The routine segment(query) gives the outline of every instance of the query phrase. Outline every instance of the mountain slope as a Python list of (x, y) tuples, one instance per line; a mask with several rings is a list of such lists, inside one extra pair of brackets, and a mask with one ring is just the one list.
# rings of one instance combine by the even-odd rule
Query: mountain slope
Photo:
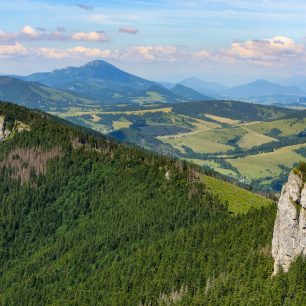
[(275, 208), (271, 206), (236, 217), (231, 215), (218, 198), (212, 195), (199, 180), (197, 168), (188, 164), (118, 144), (98, 134), (72, 126), (49, 115), (8, 104), (0, 104), (0, 114), (6, 122), (23, 122), (30, 129), (17, 132), (14, 136), (0, 143), (0, 217), (0, 303), (4, 305), (147, 305), (162, 305), (178, 302), (184, 305), (253, 305), (282, 304), (301, 305), (305, 299), (304, 287), (305, 263), (300, 259), (293, 265), (288, 274), (271, 279), (273, 263), (270, 253)]
[(153, 85), (143, 90), (137, 92), (134, 96), (132, 101), (136, 102), (140, 104), (151, 103), (171, 103), (180, 102), (184, 101), (184, 97), (180, 96), (169, 90), (157, 84), (153, 84)]
[(101, 60), (97, 60), (88, 63), (80, 67), (69, 67), (62, 69), (55, 70), (51, 72), (41, 73), (37, 73), (21, 78), (27, 81), (35, 81), (51, 87), (75, 93), (84, 97), (85, 98), (99, 100), (101, 104), (108, 104), (124, 102), (132, 95), (135, 95), (137, 91), (151, 86), (155, 83), (152, 82), (125, 72), (106, 62)]
[[(156, 92), (162, 96), (160, 101), (156, 98), (157, 102), (173, 102), (186, 99), (186, 94), (182, 97), (175, 96), (172, 92), (167, 89), (160, 86), (156, 83), (136, 76), (121, 70), (114, 66), (102, 60), (97, 60), (88, 63), (80, 67), (68, 67), (63, 69), (59, 69), (52, 72), (32, 74), (26, 77), (22, 77), (23, 80), (34, 82), (39, 82), (47, 86), (70, 92), (82, 96), (82, 97), (96, 100), (102, 104), (134, 103), (136, 98), (138, 100), (146, 96), (145, 91)], [(188, 96), (187, 101), (191, 98)]]
[(297, 87), (287, 87), (274, 83), (264, 80), (257, 80), (257, 81), (250, 83), (233, 87), (222, 92), (223, 95), (226, 96), (238, 98), (246, 98), (266, 96), (281, 95), (296, 95), (303, 94), (302, 90)]
[(72, 94), (59, 90), (48, 87), (41, 84), (32, 82), (28, 82), (13, 78), (4, 76), (5, 77), (0, 77), (0, 99), (8, 101), (13, 101), (19, 104), (32, 108), (36, 108), (48, 111), (51, 109), (55, 110), (59, 110), (63, 108), (75, 106), (80, 105), (84, 105), (93, 104), (94, 102), (87, 99), (81, 98)]
[(180, 84), (177, 84), (176, 86), (171, 89), (171, 92), (188, 100), (211, 100), (213, 99), (200, 93), (192, 89), (187, 87)]
[(210, 189), (213, 194), (216, 194), (223, 203), (228, 203), (228, 207), (231, 212), (237, 214), (241, 213), (245, 213), (254, 208), (259, 208), (271, 205), (273, 201), (262, 196), (254, 193), (238, 186), (236, 186), (216, 177), (204, 175), (203, 178), (204, 183), (208, 189)]
[(179, 84), (189, 87), (205, 95), (208, 94), (216, 94), (226, 89), (226, 87), (216, 82), (206, 82), (198, 78), (194, 77), (192, 78), (185, 79), (179, 82)]
[(236, 101), (219, 100), (217, 101), (196, 101), (183, 103), (174, 105), (172, 109), (175, 113), (187, 115), (198, 118), (205, 117), (205, 114), (207, 114), (238, 120), (246, 121), (267, 120), (278, 118), (287, 115), (292, 114), (296, 114), (295, 110), (284, 108), (272, 106), (264, 106), (264, 105), (248, 103)]
[(294, 86), (298, 87), (302, 90), (305, 91), (306, 89), (306, 76), (302, 75), (298, 75), (287, 79), (281, 80), (280, 79), (280, 84), (282, 84), (284, 86)]
[(88, 63), (80, 67), (69, 67), (62, 69), (54, 70), (53, 72), (41, 73), (36, 73), (25, 77), (26, 80), (31, 81), (39, 82), (44, 84), (48, 86), (55, 87), (63, 89), (70, 89), (69, 84), (86, 82), (87, 83), (91, 80), (99, 80), (105, 83), (108, 87), (112, 88), (112, 87), (122, 83), (129, 87), (138, 89), (150, 86), (153, 82), (144, 79), (125, 72), (106, 62), (102, 60), (97, 60)]

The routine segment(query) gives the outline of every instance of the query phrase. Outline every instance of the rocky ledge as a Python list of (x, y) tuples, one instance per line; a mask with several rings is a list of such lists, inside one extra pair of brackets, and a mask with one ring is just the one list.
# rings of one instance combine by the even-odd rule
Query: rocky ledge
[(280, 198), (278, 203), (277, 214), (274, 229), (272, 244), (272, 255), (274, 259), (274, 276), (281, 268), (285, 272), (287, 272), (291, 263), (295, 260), (296, 257), (302, 254), (306, 255), (306, 183), (305, 185), (306, 177), (306, 164), (301, 163), (299, 167), (291, 171), (289, 175), (288, 182), (283, 186)]

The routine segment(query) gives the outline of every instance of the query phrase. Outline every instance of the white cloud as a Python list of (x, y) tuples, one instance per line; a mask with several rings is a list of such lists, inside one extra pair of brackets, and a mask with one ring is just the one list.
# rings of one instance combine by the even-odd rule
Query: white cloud
[(65, 52), (54, 48), (40, 48), (33, 50), (33, 53), (38, 56), (46, 58), (58, 59), (62, 59), (66, 57)]
[(78, 57), (97, 58), (110, 58), (120, 60), (138, 61), (161, 62), (172, 62), (176, 60), (179, 53), (179, 51), (176, 47), (164, 46), (137, 46), (122, 50), (114, 50), (94, 48), (87, 48), (82, 46), (78, 46), (73, 48), (61, 50), (53, 48), (40, 48), (35, 50), (35, 54), (42, 57), (49, 58), (58, 59)]
[(78, 32), (72, 35), (72, 40), (83, 41), (95, 41), (99, 42), (108, 41), (109, 39), (106, 34), (102, 31), (97, 31), (99, 32), (86, 32), (88, 33), (82, 32)]
[(5, 41), (13, 39), (14, 37), (13, 35), (4, 31), (0, 30), (0, 40)]
[(193, 54), (196, 59), (202, 59), (233, 64), (242, 61), (264, 66), (278, 66), (306, 60), (306, 50), (304, 46), (295, 42), (290, 38), (283, 36), (277, 36), (270, 39), (252, 40), (241, 42), (233, 42), (229, 48), (225, 48), (215, 52), (209, 52), (206, 50), (202, 50)]
[(29, 38), (34, 39), (38, 38), (38, 34), (36, 30), (30, 26), (28, 25), (27, 25), (23, 27), (20, 33), (23, 36)]
[(0, 57), (14, 56), (27, 55), (29, 51), (27, 48), (19, 43), (14, 43), (16, 44), (6, 45), (0, 45)]
[(97, 57), (107, 58), (112, 56), (112, 52), (109, 50), (103, 50), (96, 48), (86, 48), (81, 46), (70, 49), (69, 49), (65, 52), (69, 55), (74, 56), (85, 56), (91, 58), (99, 58)]
[(53, 48), (41, 48), (34, 50), (34, 53), (39, 56), (46, 58), (54, 59), (75, 58), (81, 58), (85, 57), (90, 58), (107, 58), (111, 56), (111, 51), (109, 50), (103, 50), (96, 48), (88, 48), (80, 46), (78, 47), (71, 48), (69, 49), (61, 50)]
[(137, 46), (127, 49), (128, 50), (122, 52), (122, 58), (126, 58), (150, 61), (160, 61), (173, 62), (177, 59), (179, 55), (179, 51), (178, 48), (170, 46)]
[[(99, 58), (113, 59), (122, 61), (139, 63), (150, 62), (163, 63), (179, 62), (193, 64), (198, 64), (202, 61), (208, 64), (235, 65), (238, 67), (243, 67), (258, 66), (274, 68), (281, 67), (292, 67), (306, 65), (306, 48), (301, 44), (297, 43), (290, 38), (283, 36), (277, 36), (271, 39), (251, 40), (242, 42), (238, 41), (233, 42), (229, 47), (212, 52), (204, 49), (197, 52), (188, 52), (174, 46), (135, 46), (120, 50), (112, 49), (88, 48), (84, 46), (78, 46), (66, 49), (48, 48), (28, 48), (17, 42), (13, 44), (0, 45), (0, 56), (13, 57), (20, 55), (33, 57), (39, 57), (53, 59), (86, 58), (90, 59)], [(92, 32), (86, 33), (82, 32), (78, 32), (69, 40), (86, 41), (104, 41), (105, 37), (103, 32)], [(60, 38), (63, 34), (57, 32)], [(0, 33), (0, 36), (6, 36)]]
[(0, 30), (0, 41), (16, 41), (20, 40), (25, 41), (30, 40), (42, 40), (51, 41), (55, 40), (62, 41), (69, 41), (73, 40), (78, 41), (91, 41), (100, 42), (109, 40), (108, 36), (102, 31), (80, 32), (75, 33), (71, 35), (67, 34), (65, 28), (61, 27), (57, 27), (55, 31), (51, 32), (48, 32), (43, 28), (34, 29), (34, 28), (26, 24), (19, 33), (10, 33)]

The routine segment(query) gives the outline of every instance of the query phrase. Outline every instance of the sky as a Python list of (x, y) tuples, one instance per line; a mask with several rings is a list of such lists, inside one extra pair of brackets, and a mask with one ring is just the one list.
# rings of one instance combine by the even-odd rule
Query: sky
[(158, 0), (95, 0), (89, 1), (51, 0), (0, 0), (0, 73), (25, 75), (35, 72), (48, 71), (69, 66), (79, 66), (96, 59), (103, 59), (124, 70), (152, 80), (175, 82), (188, 77), (198, 77), (207, 81), (217, 81), (227, 85), (233, 85), (261, 78), (276, 80), (306, 73), (306, 0)]

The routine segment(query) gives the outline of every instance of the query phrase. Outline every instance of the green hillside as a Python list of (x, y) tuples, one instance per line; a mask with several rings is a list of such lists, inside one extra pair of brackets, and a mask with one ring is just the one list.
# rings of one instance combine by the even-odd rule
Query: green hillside
[(270, 205), (235, 216), (229, 212), (217, 197), (213, 193), (202, 184), (198, 168), (184, 162), (157, 155), (119, 144), (92, 131), (79, 128), (44, 113), (29, 111), (22, 107), (1, 103), (0, 109), (6, 128), (14, 127), (14, 122), (21, 122), (28, 127), (0, 143), (0, 163), (1, 167), (0, 186), (0, 305), (167, 305), (175, 303), (181, 305), (302, 305), (305, 300), (306, 262), (299, 258), (288, 273), (271, 278), (273, 266), (270, 250), (276, 206)]
[(82, 98), (78, 96), (59, 90), (48, 87), (38, 83), (31, 82), (27, 82), (17, 79), (9, 77), (0, 77), (0, 99), (7, 101), (11, 101), (27, 107), (40, 109), (46, 111), (62, 111), (67, 108), (71, 107), (75, 107), (81, 105), (89, 107), (97, 102), (91, 100)]
[[(305, 112), (291, 109), (233, 101), (211, 101), (189, 102), (174, 104), (157, 104), (148, 100), (140, 106), (121, 104), (114, 106), (106, 106), (102, 108), (87, 108), (81, 107), (69, 108), (65, 111), (51, 113), (74, 123), (105, 133), (123, 142), (135, 143), (149, 150), (194, 162), (201, 166), (209, 166), (222, 173), (252, 185), (257, 189), (269, 189), (279, 192), (291, 168), (304, 159), (300, 151), (306, 142), (305, 121)], [(248, 162), (248, 156), (253, 162)]]
[(203, 176), (203, 181), (206, 186), (213, 194), (217, 195), (222, 202), (227, 204), (230, 211), (236, 214), (245, 213), (252, 209), (256, 209), (267, 206), (272, 205), (273, 201), (262, 196), (251, 192), (247, 190), (211, 176)]
[(154, 94), (150, 93), (151, 97), (141, 102), (141, 106), (121, 104), (114, 106), (106, 106), (102, 108), (86, 108), (82, 107), (69, 108), (65, 111), (51, 113), (72, 122), (107, 134), (121, 141), (137, 144), (149, 150), (194, 162), (201, 166), (209, 166), (222, 173), (252, 185), (257, 189), (269, 189), (279, 192), (291, 168), (300, 161), (305, 160), (300, 151), (306, 143), (305, 120), (305, 112), (292, 109), (233, 101), (206, 101), (186, 102), (175, 104), (154, 104)]
[(236, 101), (220, 100), (216, 101), (212, 100), (213, 101), (203, 101), (189, 102), (182, 104), (176, 104), (173, 108), (173, 112), (199, 118), (204, 118), (206, 114), (214, 115), (227, 118), (238, 120), (247, 121), (251, 121), (273, 119), (288, 115), (296, 112), (296, 111), (289, 109), (271, 106), (266, 106), (258, 104), (248, 103)]

